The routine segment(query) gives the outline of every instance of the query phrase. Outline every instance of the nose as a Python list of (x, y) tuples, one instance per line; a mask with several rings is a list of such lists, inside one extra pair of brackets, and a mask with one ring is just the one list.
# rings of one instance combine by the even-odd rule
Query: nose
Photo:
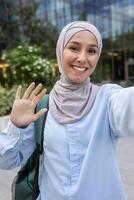
[(81, 51), (78, 56), (77, 61), (82, 64), (85, 64), (87, 61), (87, 56), (85, 51)]

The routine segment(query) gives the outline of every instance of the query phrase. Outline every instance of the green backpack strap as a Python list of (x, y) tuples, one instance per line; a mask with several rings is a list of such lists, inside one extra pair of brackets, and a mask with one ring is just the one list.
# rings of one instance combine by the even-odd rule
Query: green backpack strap
[[(44, 133), (43, 135), (44, 131), (44, 128), (47, 115), (47, 112), (42, 116), (34, 123), (35, 125), (35, 137), (36, 143), (39, 149), (40, 154), (42, 154), (43, 148), (43, 141)], [(49, 99), (49, 95), (47, 94), (45, 95), (44, 95), (37, 105), (36, 108), (35, 112), (37, 112), (43, 108), (47, 108), (48, 110)]]

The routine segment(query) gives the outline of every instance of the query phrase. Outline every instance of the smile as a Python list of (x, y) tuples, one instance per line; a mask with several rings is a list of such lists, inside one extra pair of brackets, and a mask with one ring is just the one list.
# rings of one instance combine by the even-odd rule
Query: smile
[(79, 72), (84, 72), (88, 69), (85, 67), (81, 67), (72, 65), (74, 66), (72, 66), (73, 68), (74, 69)]

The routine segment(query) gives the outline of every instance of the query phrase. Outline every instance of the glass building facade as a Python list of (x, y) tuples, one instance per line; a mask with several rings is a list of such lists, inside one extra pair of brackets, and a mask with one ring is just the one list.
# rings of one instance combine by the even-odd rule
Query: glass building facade
[[(10, 43), (14, 34), (13, 33), (15, 30), (15, 22), (20, 23), (21, 19), (17, 18), (17, 15), (14, 14), (15, 7), (20, 7), (29, 3), (38, 3), (38, 8), (36, 12), (36, 17), (42, 19), (46, 23), (48, 22), (53, 24), (60, 31), (63, 26), (68, 23), (74, 20), (87, 20), (96, 25), (100, 31), (102, 35), (103, 39), (103, 50), (101, 58), (99, 64), (93, 77), (94, 81), (111, 81), (134, 81), (134, 11), (134, 0), (93, 0), (95, 1), (89, 0), (33, 0), (29, 1), (23, 0), (1, 0), (0, 9), (0, 23), (6, 22), (4, 26), (8, 26), (9, 30), (9, 34), (7, 35), (5, 43)], [(0, 41), (0, 46), (4, 48), (4, 41)]]

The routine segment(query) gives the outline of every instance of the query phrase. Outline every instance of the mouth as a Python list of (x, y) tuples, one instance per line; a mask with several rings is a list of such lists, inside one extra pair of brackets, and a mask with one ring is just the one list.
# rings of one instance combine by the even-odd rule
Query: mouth
[(72, 67), (75, 71), (80, 72), (84, 72), (89, 68), (85, 67), (82, 67), (74, 65), (72, 65)]

